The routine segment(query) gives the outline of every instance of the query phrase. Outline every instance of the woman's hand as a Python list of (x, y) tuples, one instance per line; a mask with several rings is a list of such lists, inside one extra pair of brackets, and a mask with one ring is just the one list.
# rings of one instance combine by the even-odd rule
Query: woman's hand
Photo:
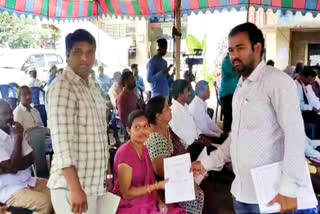
[(161, 213), (167, 213), (168, 209), (167, 205), (162, 201), (160, 199), (158, 202), (158, 208)]
[(161, 181), (156, 183), (155, 186), (156, 184), (156, 190), (164, 190), (165, 189), (165, 185), (168, 181), (168, 179)]

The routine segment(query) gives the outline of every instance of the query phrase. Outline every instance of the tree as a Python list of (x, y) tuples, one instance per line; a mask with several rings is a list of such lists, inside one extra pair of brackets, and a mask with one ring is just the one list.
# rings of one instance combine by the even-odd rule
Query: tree
[(40, 45), (42, 32), (41, 27), (38, 26), (36, 20), (27, 18), (20, 17), (16, 15), (10, 15), (7, 13), (0, 13), (0, 44), (7, 46), (11, 48), (27, 48), (36, 47)]

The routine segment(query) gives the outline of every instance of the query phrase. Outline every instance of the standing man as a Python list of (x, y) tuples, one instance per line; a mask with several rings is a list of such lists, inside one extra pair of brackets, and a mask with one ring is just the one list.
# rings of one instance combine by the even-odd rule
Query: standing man
[(142, 77), (140, 76), (139, 75), (138, 65), (136, 64), (132, 64), (131, 67), (131, 69), (133, 73), (136, 80), (136, 85), (139, 90), (140, 88), (140, 92), (143, 93), (145, 91), (145, 87), (144, 82)]
[(151, 84), (152, 92), (152, 97), (154, 97), (160, 95), (166, 97), (168, 100), (170, 93), (169, 83), (172, 82), (173, 76), (175, 74), (169, 74), (170, 69), (174, 66), (171, 64), (168, 68), (167, 61), (162, 58), (166, 55), (167, 51), (167, 43), (166, 39), (161, 39), (157, 40), (158, 47), (157, 54), (150, 59), (147, 65), (147, 73), (148, 71), (147, 79), (150, 84)]
[(108, 94), (109, 89), (110, 89), (112, 84), (111, 80), (104, 72), (104, 66), (102, 65), (100, 65), (98, 69), (99, 73), (97, 80), (97, 81), (103, 92), (104, 96), (107, 96)]
[[(82, 29), (74, 31), (67, 41), (71, 43), (65, 46), (69, 48), (68, 65), (61, 76), (54, 81), (48, 91), (48, 115), (54, 153), (50, 177), (48, 185), (51, 190), (52, 203), (57, 214), (85, 213), (89, 214), (93, 214), (97, 213), (97, 202), (99, 197), (105, 193), (104, 184), (106, 177), (107, 168), (109, 172), (108, 161), (109, 155), (108, 151), (107, 138), (106, 102), (101, 95), (100, 91), (95, 84), (91, 77), (89, 78), (95, 59), (96, 43), (95, 39), (90, 33)], [(111, 178), (110, 173), (106, 178)]]
[(221, 111), (224, 117), (223, 122), (223, 131), (228, 134), (231, 130), (232, 118), (232, 101), (233, 95), (240, 77), (240, 75), (235, 73), (233, 68), (232, 65), (229, 54), (227, 54), (222, 63), (222, 71), (221, 86), (219, 92), (219, 94), (221, 102)]
[(287, 74), (267, 65), (263, 60), (264, 40), (261, 30), (251, 23), (244, 23), (233, 28), (229, 34), (229, 51), (232, 65), (236, 72), (240, 73), (241, 77), (233, 98), (233, 117), (232, 130), (229, 137), (218, 149), (202, 160), (193, 164), (193, 170), (196, 175), (209, 170), (221, 170), (225, 163), (232, 161), (235, 177), (231, 190), (234, 200), (234, 208), (237, 214), (242, 213), (260, 213), (259, 207), (251, 174), (251, 169), (273, 163), (283, 161), (283, 166), (278, 195), (273, 199), (269, 205), (279, 203), (282, 213), (293, 212), (297, 209), (297, 191), (299, 187), (306, 185), (307, 177), (304, 153), (305, 143), (305, 132), (299, 105), (299, 100), (296, 86), (294, 82)]
[(123, 88), (122, 91), (117, 100), (117, 108), (119, 113), (121, 124), (122, 122), (124, 133), (125, 131), (124, 138), (126, 142), (129, 138), (129, 136), (126, 130), (128, 118), (129, 114), (135, 110), (139, 108), (138, 102), (138, 98), (135, 92), (136, 84), (136, 82), (133, 73), (130, 71), (125, 71), (122, 75), (121, 79), (121, 83)]

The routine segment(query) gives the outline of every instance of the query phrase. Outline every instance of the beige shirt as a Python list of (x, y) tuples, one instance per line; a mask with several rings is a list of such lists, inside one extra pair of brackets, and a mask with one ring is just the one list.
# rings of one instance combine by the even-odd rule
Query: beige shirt
[(18, 107), (14, 110), (13, 115), (14, 113), (14, 121), (16, 121), (20, 123), (24, 128), (24, 130), (27, 130), (31, 128), (38, 127), (42, 127), (44, 126), (42, 122), (40, 114), (38, 110), (32, 107), (31, 107), (30, 111), (24, 106), (20, 103)]
[(100, 195), (105, 192), (104, 185), (108, 163), (109, 154), (108, 149), (106, 107), (106, 102), (91, 77), (88, 84), (75, 73), (70, 67), (66, 67), (62, 75), (56, 78), (48, 90), (47, 102), (48, 116), (48, 121), (51, 132), (52, 142), (54, 153), (52, 164), (51, 173), (48, 184), (49, 188), (53, 189), (62, 188), (68, 189), (67, 183), (62, 173), (62, 169), (72, 166), (76, 168), (79, 177), (80, 183), (87, 195)]

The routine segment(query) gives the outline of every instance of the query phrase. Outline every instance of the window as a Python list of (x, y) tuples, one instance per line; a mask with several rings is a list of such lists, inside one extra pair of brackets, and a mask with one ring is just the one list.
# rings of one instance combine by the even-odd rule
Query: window
[(48, 54), (47, 56), (46, 54), (46, 59), (47, 61), (49, 66), (50, 66), (54, 65), (59, 64), (59, 60), (57, 56), (58, 55), (52, 54)]

